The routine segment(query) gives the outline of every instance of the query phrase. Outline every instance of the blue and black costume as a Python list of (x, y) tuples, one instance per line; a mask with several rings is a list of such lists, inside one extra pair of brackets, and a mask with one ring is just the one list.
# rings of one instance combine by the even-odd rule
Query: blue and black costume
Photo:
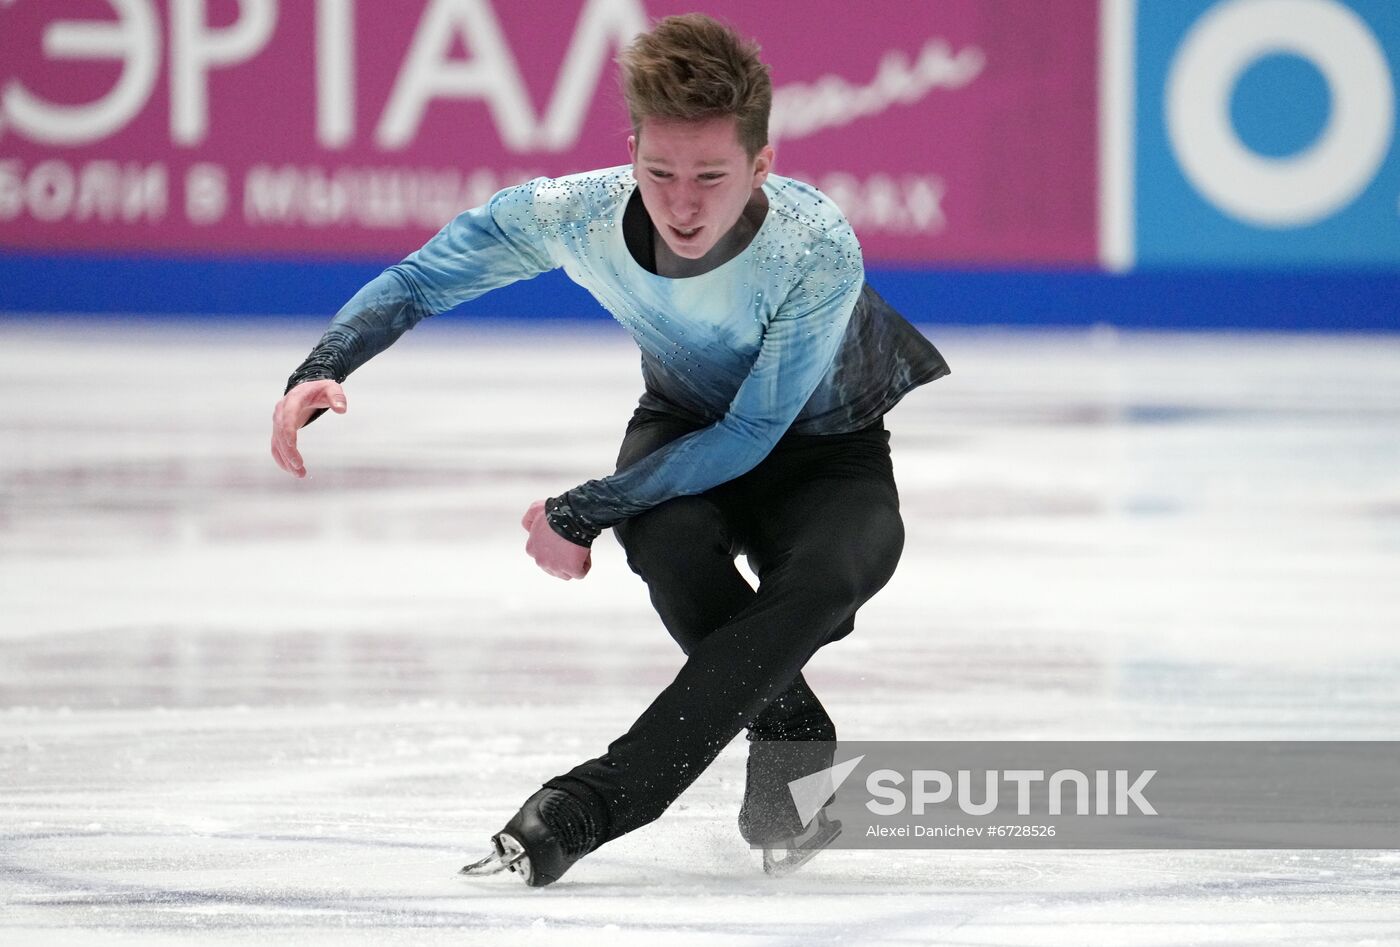
[[(751, 243), (730, 260), (700, 275), (675, 280), (655, 274), (636, 229), (650, 227), (630, 166), (521, 184), (458, 216), (416, 253), (382, 273), (349, 301), (287, 386), (325, 377), (340, 381), (419, 321), (503, 285), (561, 267), (630, 331), (640, 348), (645, 389), (625, 435), (615, 473), (576, 486), (546, 503), (550, 526), (567, 539), (586, 546), (605, 528), (613, 527), (666, 626), (689, 657), (677, 677), (608, 752), (547, 783), (588, 799), (607, 840), (655, 819), (745, 726), (753, 739), (835, 739), (835, 728), (799, 672), (818, 647), (851, 631), (854, 612), (890, 579), (902, 548), (903, 530), (882, 417), (909, 390), (949, 372), (937, 349), (865, 284), (859, 242), (839, 210), (818, 191), (798, 181), (770, 174), (763, 187), (769, 209)], [(753, 590), (734, 566), (737, 554), (747, 555), (761, 583)]]

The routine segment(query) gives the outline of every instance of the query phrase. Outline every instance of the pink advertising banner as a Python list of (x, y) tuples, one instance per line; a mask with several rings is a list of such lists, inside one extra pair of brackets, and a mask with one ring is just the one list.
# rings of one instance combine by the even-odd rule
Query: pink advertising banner
[(6, 0), (0, 3), (0, 248), (242, 256), (397, 257), (413, 249), (458, 211), (522, 180), (626, 163), (628, 126), (612, 61), (619, 47), (658, 16), (701, 7), (760, 40), (774, 75), (776, 171), (813, 182), (833, 197), (852, 219), (870, 261), (919, 265), (1095, 265), (1096, 239), (1098, 3), (1093, 0), (791, 0), (683, 4), (662, 0)]

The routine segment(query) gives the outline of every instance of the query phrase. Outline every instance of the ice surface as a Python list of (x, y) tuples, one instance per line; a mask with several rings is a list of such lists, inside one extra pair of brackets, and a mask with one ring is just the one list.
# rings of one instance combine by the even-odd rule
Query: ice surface
[[(539, 573), (525, 556), (518, 518), (529, 503), (608, 470), (639, 383), (635, 351), (617, 330), (508, 331), (425, 324), (348, 383), (349, 414), (321, 419), (302, 436), (311, 478), (298, 483), (275, 468), (266, 447), (269, 414), (285, 378), (319, 334), (319, 327), (25, 323), (0, 321), (0, 943), (607, 944), (1383, 944), (1400, 942), (1400, 854), (1389, 852), (829, 851), (786, 880), (764, 878), (734, 826), (743, 780), (743, 747), (732, 745), (661, 820), (594, 853), (552, 889), (454, 875), (541, 781), (602, 750), (669, 680), (681, 660), (611, 538), (600, 540), (588, 579), (565, 584)], [(909, 540), (897, 578), (862, 612), (856, 634), (818, 654), (808, 672), (846, 739), (1396, 739), (1400, 732), (1400, 339), (1382, 338), (932, 332), (955, 374), (910, 396), (889, 418)]]

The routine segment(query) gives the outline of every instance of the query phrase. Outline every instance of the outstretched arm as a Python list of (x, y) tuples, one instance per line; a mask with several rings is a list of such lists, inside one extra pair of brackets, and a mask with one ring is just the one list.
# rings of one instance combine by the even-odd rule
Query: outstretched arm
[[(437, 314), (495, 288), (536, 275), (554, 267), (536, 226), (533, 205), (536, 181), (497, 193), (487, 204), (460, 214), (417, 252), (381, 273), (343, 306), (315, 348), (289, 378), (283, 397), (274, 412), (273, 455), (279, 466), (298, 477), (305, 477), (305, 468), (296, 446), (296, 430), (316, 419), (328, 408), (344, 414), (344, 395), (339, 386), (357, 368), (388, 347), (426, 316)], [(337, 408), (324, 383), (328, 381), (340, 396), (341, 407)]]

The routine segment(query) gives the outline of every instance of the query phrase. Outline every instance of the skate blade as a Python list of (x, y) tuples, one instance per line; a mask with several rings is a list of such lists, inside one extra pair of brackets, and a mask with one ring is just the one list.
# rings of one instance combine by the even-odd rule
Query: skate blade
[(769, 876), (780, 876), (791, 874), (832, 843), (840, 834), (842, 827), (841, 821), (827, 819), (824, 814), (819, 814), (817, 823), (813, 831), (803, 837), (792, 840), (784, 850), (785, 854), (779, 855), (779, 849), (765, 847), (763, 851), (763, 869)]
[(531, 866), (525, 851), (518, 841), (509, 835), (501, 834), (493, 839), (495, 850), (483, 858), (460, 869), (459, 874), (477, 877), (496, 874), (507, 870), (521, 874), (527, 885), (531, 879)]

